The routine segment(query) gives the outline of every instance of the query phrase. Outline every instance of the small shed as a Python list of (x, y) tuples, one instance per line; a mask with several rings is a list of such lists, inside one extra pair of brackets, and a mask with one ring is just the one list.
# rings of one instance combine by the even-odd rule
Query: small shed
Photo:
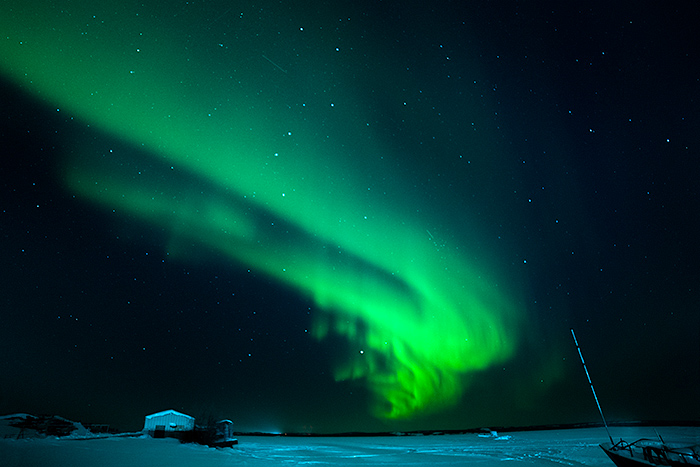
[(216, 437), (219, 439), (223, 439), (225, 440), (233, 438), (233, 421), (225, 419), (227, 420), (221, 420), (216, 423)]
[(234, 445), (238, 444), (238, 440), (235, 438), (233, 438), (233, 422), (230, 420), (222, 420), (216, 423), (216, 433), (213, 440), (207, 444), (211, 447), (231, 447)]
[(143, 431), (154, 437), (163, 437), (175, 434), (174, 432), (184, 432), (193, 431), (195, 426), (195, 418), (171, 409), (146, 416)]

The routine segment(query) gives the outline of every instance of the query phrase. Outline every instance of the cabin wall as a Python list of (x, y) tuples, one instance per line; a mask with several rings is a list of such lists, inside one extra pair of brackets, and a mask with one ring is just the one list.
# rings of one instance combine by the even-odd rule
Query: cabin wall
[(194, 419), (183, 414), (175, 413), (167, 413), (165, 414), (146, 417), (144, 426), (144, 430), (150, 434), (161, 431), (166, 432), (177, 432), (194, 430)]

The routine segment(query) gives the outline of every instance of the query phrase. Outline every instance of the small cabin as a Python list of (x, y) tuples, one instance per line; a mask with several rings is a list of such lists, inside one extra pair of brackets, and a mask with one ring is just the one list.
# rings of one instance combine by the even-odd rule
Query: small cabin
[(193, 431), (195, 427), (195, 418), (171, 409), (145, 416), (144, 432), (155, 438), (172, 437), (179, 437), (185, 433)]
[(222, 420), (216, 423), (216, 433), (213, 440), (207, 444), (211, 447), (230, 447), (234, 445), (238, 444), (238, 440), (232, 436), (234, 435), (233, 428), (233, 422), (230, 420)]
[(224, 440), (233, 438), (233, 422), (230, 420), (221, 420), (216, 423), (216, 437), (219, 439), (224, 439)]

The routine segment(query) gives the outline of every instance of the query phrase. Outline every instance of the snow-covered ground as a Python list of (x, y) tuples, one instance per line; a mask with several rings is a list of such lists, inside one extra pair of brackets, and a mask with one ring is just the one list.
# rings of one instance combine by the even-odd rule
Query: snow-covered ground
[[(0, 465), (5, 467), (26, 466), (66, 466), (83, 467), (138, 466), (189, 467), (239, 465), (252, 466), (297, 464), (382, 466), (405, 465), (435, 466), (470, 465), (480, 467), (557, 466), (615, 467), (597, 445), (608, 440), (605, 430), (601, 428), (567, 430), (517, 432), (486, 437), (475, 434), (430, 436), (360, 437), (239, 437), (240, 444), (232, 448), (214, 449), (192, 444), (181, 444), (173, 439), (164, 439), (115, 437), (99, 439), (0, 439)], [(656, 430), (669, 442), (688, 444), (700, 444), (700, 428), (661, 427)], [(611, 432), (615, 440), (622, 438), (631, 441), (644, 437), (655, 438), (654, 427), (612, 427)]]

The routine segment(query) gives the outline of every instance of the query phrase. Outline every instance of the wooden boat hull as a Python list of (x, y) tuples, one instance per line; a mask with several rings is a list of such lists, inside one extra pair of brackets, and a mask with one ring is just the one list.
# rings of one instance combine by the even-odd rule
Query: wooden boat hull
[(664, 464), (656, 464), (644, 459), (644, 455), (641, 451), (637, 451), (635, 456), (635, 450), (617, 449), (609, 443), (605, 443), (600, 445), (600, 446), (610, 459), (619, 467), (656, 467), (660, 465), (669, 465), (668, 463)]
[(668, 445), (658, 441), (642, 439), (630, 444), (622, 440), (616, 444), (606, 443), (599, 445), (617, 467), (660, 467), (658, 466), (683, 467), (700, 466), (700, 446), (677, 447)]

